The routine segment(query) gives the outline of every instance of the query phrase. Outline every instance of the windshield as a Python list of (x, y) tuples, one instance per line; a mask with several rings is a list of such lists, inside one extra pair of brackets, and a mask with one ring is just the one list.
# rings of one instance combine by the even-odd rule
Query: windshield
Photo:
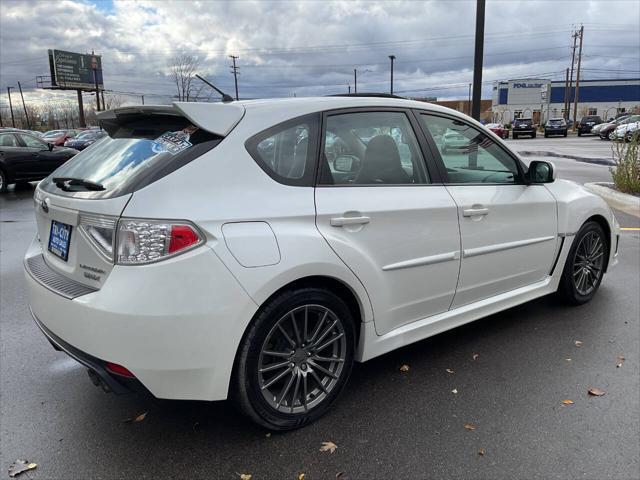
[(56, 130), (52, 131), (49, 131), (43, 134), (43, 137), (48, 138), (53, 137), (57, 137), (62, 135), (66, 132), (63, 130)]
[(517, 125), (520, 124), (524, 124), (531, 123), (532, 120), (530, 119), (516, 119), (514, 123)]
[(42, 189), (58, 194), (63, 194), (52, 180), (56, 178), (72, 178), (100, 185), (105, 188), (98, 191), (86, 191), (80, 187), (67, 194), (84, 198), (98, 198), (113, 197), (129, 193), (158, 179), (192, 160), (219, 143), (220, 138), (193, 125), (187, 120), (181, 117), (175, 117), (169, 121), (156, 118), (146, 121), (138, 119), (122, 126), (95, 142), (91, 148), (82, 151), (60, 167), (41, 183)]
[(562, 119), (551, 119), (547, 122), (551, 125), (560, 125), (564, 124), (564, 120)]

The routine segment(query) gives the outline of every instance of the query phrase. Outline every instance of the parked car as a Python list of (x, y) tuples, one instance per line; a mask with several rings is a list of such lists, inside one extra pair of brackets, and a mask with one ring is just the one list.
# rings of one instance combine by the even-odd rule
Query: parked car
[(73, 138), (77, 135), (77, 131), (73, 130), (52, 130), (44, 133), (41, 138), (48, 143), (52, 143), (56, 146), (63, 146), (65, 142), (69, 139)]
[(469, 139), (465, 136), (458, 132), (453, 130), (447, 130), (445, 134), (442, 137), (442, 154), (447, 154), (451, 151), (456, 150), (464, 150), (469, 148)]
[(568, 129), (566, 121), (562, 118), (550, 118), (546, 123), (544, 129), (544, 133), (545, 139), (552, 135), (561, 135), (567, 138), (567, 131)]
[(45, 142), (38, 137), (21, 131), (0, 131), (0, 192), (4, 192), (8, 185), (19, 182), (40, 180), (44, 178), (78, 152), (74, 149), (54, 146)]
[(514, 120), (513, 124), (512, 137), (513, 139), (517, 139), (523, 135), (531, 136), (531, 138), (536, 138), (536, 127), (533, 122), (532, 118), (519, 118)]
[(486, 127), (501, 138), (504, 139), (508, 139), (509, 137), (509, 131), (503, 124), (497, 123), (490, 123), (486, 125)]
[(599, 129), (598, 133), (601, 139), (608, 140), (616, 140), (616, 135), (615, 131), (617, 127), (623, 125), (627, 123), (635, 122), (640, 120), (640, 115), (631, 115), (627, 116), (623, 116)]
[(621, 124), (614, 131), (614, 135), (616, 140), (623, 140), (629, 142), (633, 139), (638, 137), (640, 125), (640, 117), (639, 120)]
[[(617, 262), (619, 226), (605, 201), (572, 182), (557, 180), (553, 163), (535, 160), (526, 166), (507, 145), (469, 117), (437, 105), (389, 97), (375, 98), (363, 96), (285, 99), (224, 103), (175, 103), (171, 106), (139, 106), (98, 113), (98, 119), (109, 136), (82, 152), (37, 185), (34, 197), (38, 232), (25, 255), (26, 286), (35, 322), (52, 344), (89, 368), (92, 382), (116, 393), (143, 387), (159, 398), (214, 401), (228, 398), (253, 421), (274, 431), (299, 428), (325, 414), (345, 387), (353, 364), (553, 292), (574, 305), (592, 300), (606, 272)], [(449, 130), (465, 138), (469, 148), (442, 155), (445, 144), (434, 140)], [(342, 146), (331, 162), (323, 152), (329, 137)]]
[(579, 137), (585, 134), (589, 134), (592, 132), (592, 128), (597, 125), (603, 123), (603, 121), (600, 116), (594, 115), (589, 115), (587, 116), (583, 116), (577, 126), (577, 133)]
[(78, 136), (69, 139), (65, 141), (64, 145), (68, 147), (73, 148), (80, 151), (83, 150), (105, 136), (106, 136), (106, 132), (103, 130), (86, 130), (81, 132)]

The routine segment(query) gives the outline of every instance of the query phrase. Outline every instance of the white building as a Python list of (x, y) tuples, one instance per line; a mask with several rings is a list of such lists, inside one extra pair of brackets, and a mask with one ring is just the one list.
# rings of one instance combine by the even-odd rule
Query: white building
[[(543, 123), (549, 118), (564, 117), (566, 85), (564, 81), (552, 81), (545, 79), (527, 78), (496, 82), (493, 87), (492, 104), (492, 110), (495, 122), (511, 123), (515, 117), (533, 118), (536, 124), (540, 121), (541, 110)], [(633, 111), (640, 112), (640, 79), (623, 79), (621, 80), (581, 80), (579, 88), (577, 118), (578, 120), (585, 115), (599, 115), (604, 121), (620, 113)], [(575, 81), (569, 96), (571, 102), (568, 117), (573, 119), (573, 100), (575, 96)]]

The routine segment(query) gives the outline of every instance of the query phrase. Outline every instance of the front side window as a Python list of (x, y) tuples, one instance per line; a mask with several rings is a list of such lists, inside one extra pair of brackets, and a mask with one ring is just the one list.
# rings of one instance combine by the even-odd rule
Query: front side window
[(406, 114), (402, 112), (384, 111), (382, 112), (358, 112), (332, 115), (328, 117), (324, 139), (324, 154), (321, 164), (320, 185), (404, 185), (429, 183), (418, 142)]
[(47, 145), (43, 142), (41, 140), (37, 139), (31, 135), (19, 134), (20, 137), (27, 147), (34, 148), (47, 148)]
[(423, 125), (435, 142), (445, 167), (449, 183), (489, 183), (510, 184), (519, 183), (519, 171), (515, 160), (495, 142), (484, 133), (461, 121), (438, 116), (422, 114), (420, 118)]
[(290, 185), (309, 186), (313, 184), (316, 145), (317, 143), (318, 115), (310, 115), (278, 125), (258, 134), (247, 141), (246, 148), (257, 163), (269, 176), (282, 183)]

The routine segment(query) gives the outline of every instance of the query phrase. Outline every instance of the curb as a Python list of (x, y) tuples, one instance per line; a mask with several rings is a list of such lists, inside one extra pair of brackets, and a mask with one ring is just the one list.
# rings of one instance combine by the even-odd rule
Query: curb
[(587, 163), (609, 166), (614, 166), (617, 164), (612, 160), (607, 158), (599, 157), (584, 157), (573, 155), (565, 154), (561, 154), (556, 152), (550, 151), (541, 151), (517, 150), (517, 153), (524, 156), (547, 156), (554, 157), (571, 159), (582, 162)]
[(640, 217), (640, 197), (619, 192), (610, 187), (614, 183), (585, 183), (584, 188), (593, 193), (603, 198), (610, 206), (636, 217)]

